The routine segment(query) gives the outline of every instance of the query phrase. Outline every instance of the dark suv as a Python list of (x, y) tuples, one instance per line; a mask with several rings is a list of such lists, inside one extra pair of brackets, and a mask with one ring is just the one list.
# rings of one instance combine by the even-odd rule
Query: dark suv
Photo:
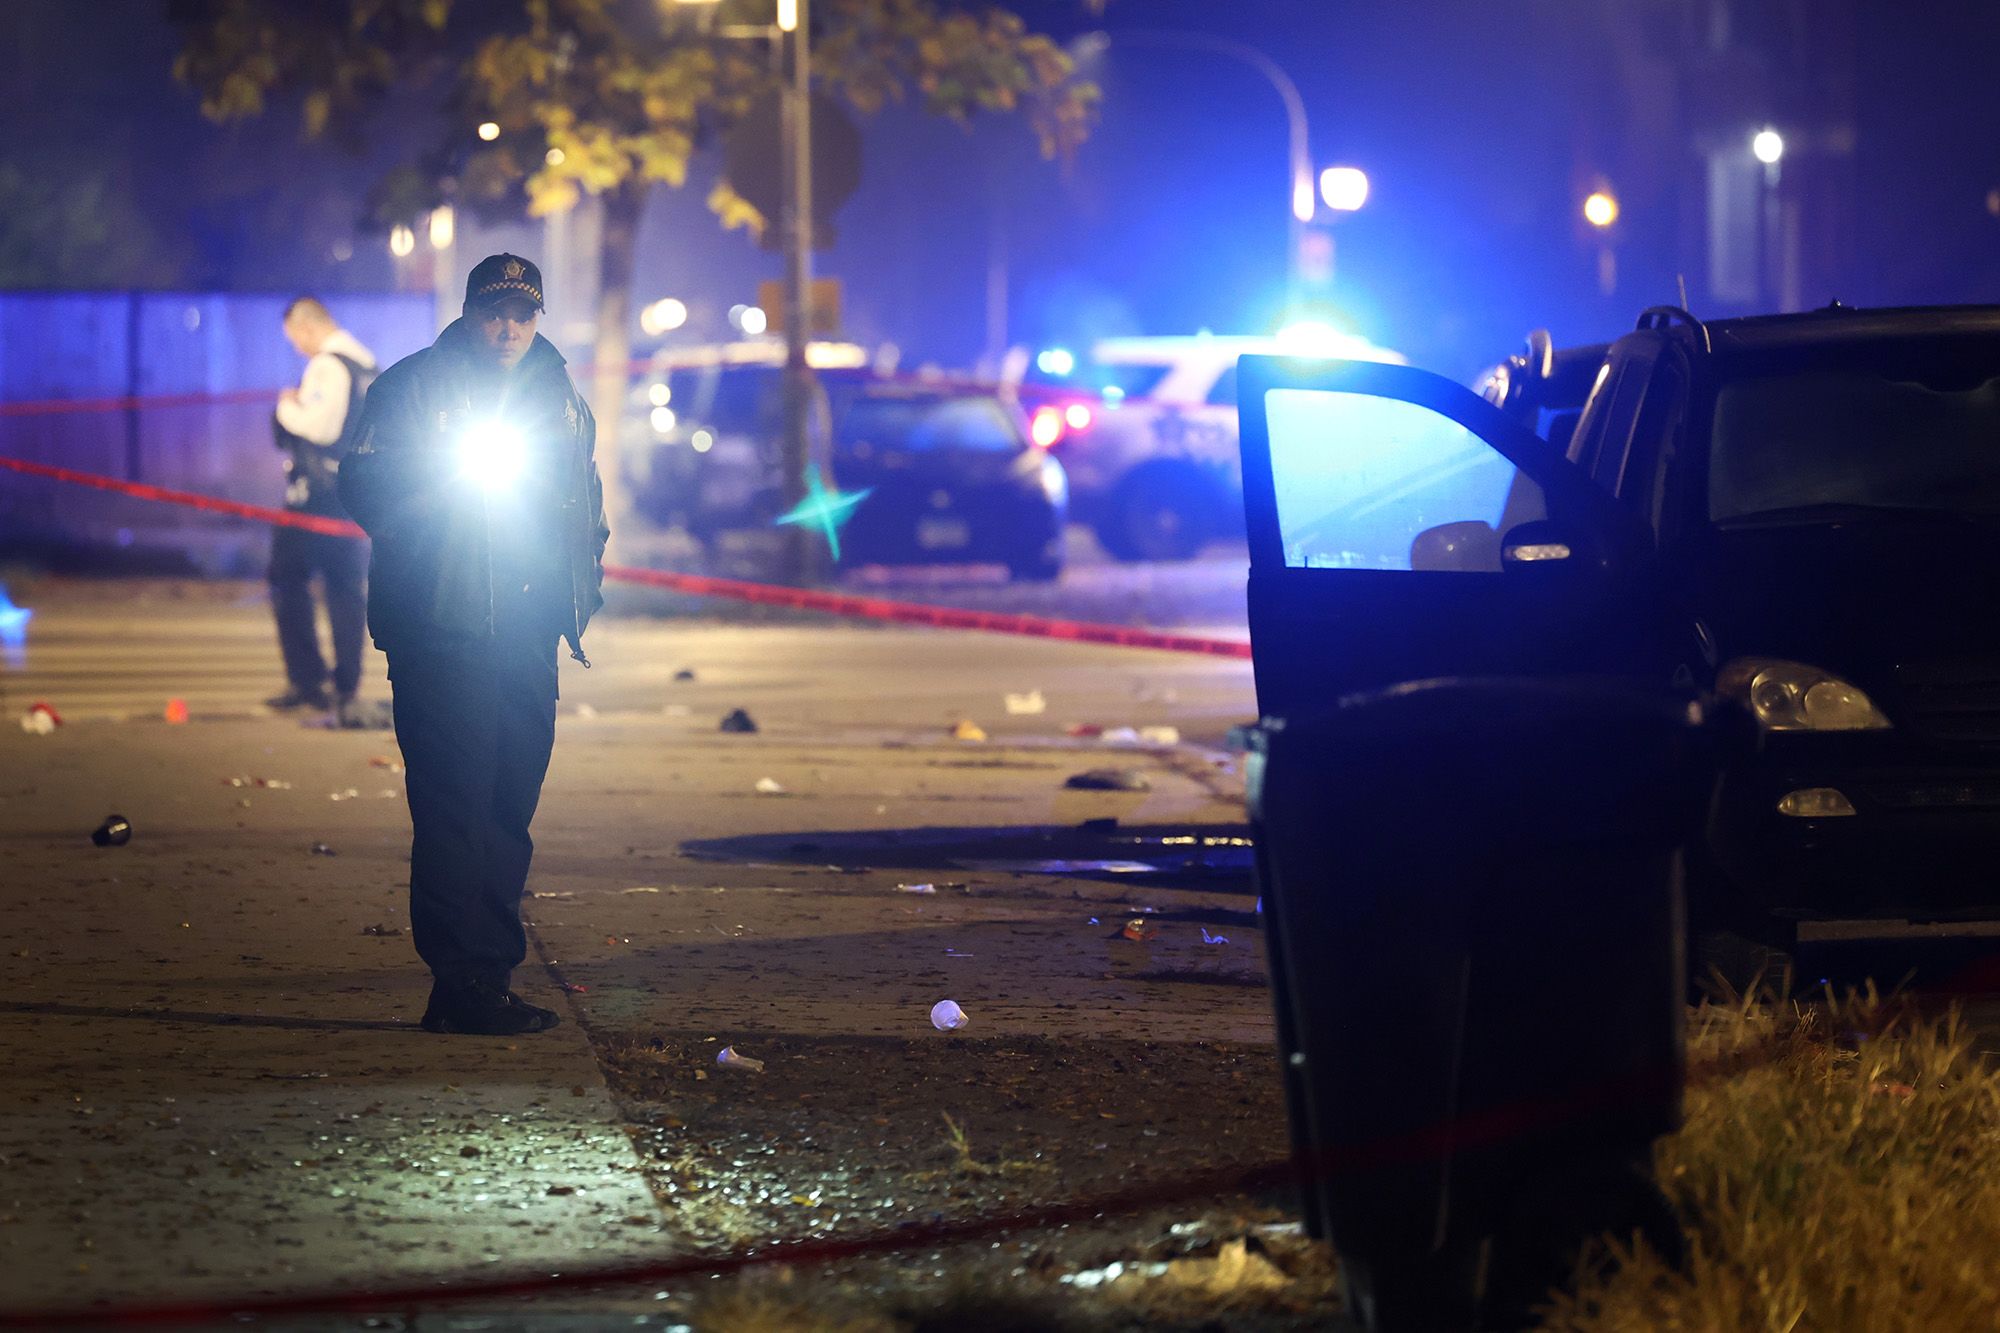
[[(1758, 720), (1762, 745), (1727, 772), (1690, 894), (1697, 911), (1780, 939), (1798, 918), (1880, 915), (1926, 919), (2000, 915), (2000, 523), (2000, 307), (1858, 310), (1835, 306), (1817, 312), (1702, 322), (1681, 309), (1655, 308), (1608, 348), (1518, 357), (1484, 401), (1433, 376), (1349, 365), (1315, 370), (1273, 362), (1252, 375), (1245, 448), (1252, 536), (1252, 615), (1291, 615), (1317, 690), (1444, 674), (1603, 672), (1669, 681), (1738, 699)], [(1259, 663), (1259, 693), (1301, 694), (1307, 678)]]

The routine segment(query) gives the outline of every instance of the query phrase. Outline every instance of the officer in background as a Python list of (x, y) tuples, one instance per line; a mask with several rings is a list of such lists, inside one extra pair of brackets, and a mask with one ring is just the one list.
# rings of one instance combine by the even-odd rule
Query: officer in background
[(594, 422), (554, 346), (535, 332), (544, 303), (540, 271), (526, 259), (502, 253), (481, 261), (468, 278), (463, 313), (432, 345), (389, 367), (374, 387), (357, 443), (339, 471), (342, 499), (373, 540), (367, 624), (387, 655), (412, 824), (411, 913), (415, 948), (434, 976), (423, 1024), (426, 1031), (511, 1035), (555, 1027), (555, 1013), (527, 1004), (510, 990), (510, 974), (527, 953), (519, 909), (533, 851), (529, 829), (553, 746), (559, 642), (586, 666), (580, 636), (601, 602), (602, 560), (608, 537), (594, 455)]
[[(288, 690), (265, 702), (277, 710), (336, 708), (342, 725), (359, 725), (355, 704), (364, 634), (366, 553), (362, 543), (346, 538), (281, 526), (274, 535), (268, 579)], [(338, 462), (352, 444), (377, 364), (371, 352), (335, 321), (325, 305), (312, 296), (300, 296), (285, 309), (282, 328), (288, 340), (307, 361), (300, 387), (282, 392), (273, 419), (274, 444), (285, 454), (287, 510), (331, 518), (346, 518), (337, 493)], [(320, 576), (336, 659), (330, 671), (320, 652), (312, 587), (314, 575)]]

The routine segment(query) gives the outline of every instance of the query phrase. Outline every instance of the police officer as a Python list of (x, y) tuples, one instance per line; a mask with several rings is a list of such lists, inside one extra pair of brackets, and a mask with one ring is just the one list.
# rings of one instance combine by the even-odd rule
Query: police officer
[(414, 944), (434, 979), (422, 1025), (427, 1031), (511, 1035), (554, 1027), (557, 1015), (524, 1002), (510, 990), (510, 974), (527, 953), (519, 906), (533, 853), (529, 830), (553, 744), (559, 640), (586, 666), (580, 639), (601, 598), (602, 559), (608, 536), (594, 456), (594, 422), (554, 346), (535, 332), (544, 305), (541, 272), (527, 259), (504, 253), (479, 262), (468, 279), (462, 314), (433, 344), (387, 369), (372, 390), (357, 444), (339, 472), (342, 499), (373, 540), (367, 623), (387, 657), (413, 830), (410, 888)]
[[(273, 536), (269, 577), (273, 611), (289, 688), (266, 703), (277, 710), (335, 707), (344, 726), (359, 722), (353, 704), (359, 680), (364, 633), (366, 548), (349, 538), (281, 526)], [(373, 354), (335, 321), (323, 302), (303, 295), (288, 304), (281, 325), (288, 340), (308, 361), (299, 387), (282, 392), (273, 419), (274, 444), (286, 454), (286, 509), (322, 517), (346, 518), (337, 494), (337, 463), (353, 443), (367, 390), (378, 369)], [(321, 581), (335, 652), (330, 672), (320, 653), (312, 588), (315, 574)], [(330, 676), (334, 696), (326, 695)]]

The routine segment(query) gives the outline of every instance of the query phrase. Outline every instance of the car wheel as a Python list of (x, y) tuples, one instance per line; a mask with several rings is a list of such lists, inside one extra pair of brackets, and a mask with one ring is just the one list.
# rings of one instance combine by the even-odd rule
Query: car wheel
[(1121, 561), (1185, 560), (1197, 554), (1213, 533), (1215, 501), (1213, 487), (1193, 468), (1171, 465), (1150, 465), (1135, 470), (1120, 485), (1111, 500), (1106, 516), (1097, 523), (1097, 536), (1108, 552)]

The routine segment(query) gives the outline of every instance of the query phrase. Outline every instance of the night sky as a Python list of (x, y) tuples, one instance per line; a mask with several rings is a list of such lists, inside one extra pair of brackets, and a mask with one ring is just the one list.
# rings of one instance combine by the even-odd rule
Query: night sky
[[(836, 219), (840, 238), (818, 267), (845, 280), (851, 332), (901, 344), (908, 359), (967, 365), (983, 345), (988, 263), (1005, 258), (1011, 339), (1035, 345), (1112, 333), (1269, 332), (1279, 313), (1287, 229), (1284, 121), (1277, 97), (1259, 74), (1220, 55), (1116, 43), (1121, 29), (1200, 31), (1257, 45), (1285, 65), (1306, 98), (1315, 166), (1359, 164), (1374, 181), (1368, 208), (1339, 222), (1338, 312), (1363, 333), (1455, 374), (1509, 352), (1537, 324), (1573, 341), (1615, 334), (1644, 305), (1673, 300), (1697, 196), (1646, 186), (1682, 151), (1633, 118), (1609, 31), (1641, 43), (1670, 41), (1693, 6), (1650, 3), (1384, 4), (1326, 0), (1113, 0), (1101, 20), (1070, 0), (1019, 5), (1032, 23), (1064, 40), (1102, 25), (1115, 41), (1092, 66), (1106, 93), (1101, 126), (1073, 163), (1041, 162), (1025, 123), (995, 119), (968, 130), (895, 109), (867, 124), (863, 188)], [(404, 146), (380, 134), (354, 151), (300, 143), (291, 106), (256, 124), (215, 128), (169, 76), (174, 41), (156, 0), (17, 0), (0, 19), (0, 113), (9, 127), (0, 163), (31, 179), (102, 176), (104, 200), (89, 211), (129, 242), (95, 270), (108, 284), (233, 289), (385, 289), (392, 275), (380, 234), (352, 235), (365, 188)], [(2000, 175), (1989, 74), (2000, 54), (2000, 19), (1960, 4), (1901, 7), (1860, 2), (1852, 184), (1837, 275), (1803, 297), (1877, 303), (1993, 299), (2000, 284), (2000, 222), (1985, 204)], [(667, 295), (716, 304), (753, 299), (756, 281), (779, 274), (777, 255), (716, 227), (702, 204), (715, 164), (705, 161), (684, 191), (656, 195), (640, 256), (639, 301)], [(1591, 171), (1603, 172), (1623, 196), (1618, 290), (1599, 295), (1592, 242), (1575, 217)], [(352, 236), (353, 258), (331, 258)]]

